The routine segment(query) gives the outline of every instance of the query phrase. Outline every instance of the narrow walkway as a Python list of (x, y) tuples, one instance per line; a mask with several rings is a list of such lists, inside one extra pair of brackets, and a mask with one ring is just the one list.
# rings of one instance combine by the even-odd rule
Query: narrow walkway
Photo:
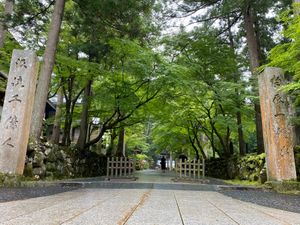
[(167, 171), (164, 172), (164, 173), (160, 170), (146, 170), (142, 171), (138, 171), (137, 170), (136, 175), (138, 178), (137, 182), (142, 183), (173, 183), (172, 178), (173, 180), (175, 176), (175, 172)]
[[(92, 186), (54, 195), (19, 201), (8, 202), (0, 204), (0, 223), (16, 225), (19, 224), (52, 224), (123, 225), (205, 225), (215, 224), (216, 225), (229, 225), (233, 224), (254, 225), (274, 225), (285, 224), (300, 225), (300, 214), (274, 209), (240, 201), (224, 195), (213, 190), (212, 186), (199, 184), (189, 184), (190, 186), (203, 187), (196, 190), (173, 188), (167, 189), (168, 185), (174, 185), (171, 179), (173, 174), (160, 174), (154, 171), (146, 171), (148, 172), (138, 174), (139, 178), (139, 182), (128, 182), (133, 185), (128, 188), (120, 188), (125, 182), (116, 182), (117, 188), (105, 188), (103, 184), (113, 184), (109, 181), (91, 182)], [(143, 188), (133, 188), (136, 186), (146, 184)], [(174, 184), (180, 187), (185, 184)], [(102, 188), (97, 188), (98, 184)]]

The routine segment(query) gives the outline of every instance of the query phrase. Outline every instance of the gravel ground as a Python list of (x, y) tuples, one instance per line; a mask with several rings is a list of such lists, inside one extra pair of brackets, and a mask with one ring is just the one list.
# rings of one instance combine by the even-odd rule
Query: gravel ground
[(77, 189), (76, 187), (66, 187), (58, 185), (54, 185), (56, 186), (36, 187), (32, 187), (12, 188), (0, 188), (0, 202), (6, 202), (10, 201), (21, 200), (38, 197), (51, 195), (69, 191)]
[(238, 199), (242, 201), (254, 203), (260, 205), (278, 209), (289, 211), (293, 212), (300, 213), (300, 196), (298, 195), (294, 195), (280, 194), (272, 191), (258, 190), (223, 190), (218, 192), (221, 193), (227, 196), (229, 196), (235, 199)]

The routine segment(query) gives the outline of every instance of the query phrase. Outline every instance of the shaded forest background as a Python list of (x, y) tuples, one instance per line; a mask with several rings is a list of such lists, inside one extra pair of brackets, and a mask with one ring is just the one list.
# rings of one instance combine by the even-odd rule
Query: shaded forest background
[[(290, 82), (282, 88), (292, 99), (294, 108), (298, 111), (299, 99), (299, 47), (300, 39), (299, 6), (291, 1), (207, 0), (164, 1), (160, 0), (105, 0), (101, 1), (89, 0), (50, 0), (38, 1), (26, 0), (20, 1), (2, 0), (0, 6), (0, 70), (7, 74), (13, 48), (34, 49), (40, 57), (41, 65), (36, 95), (30, 143), (28, 151), (26, 171), (31, 175), (52, 176), (57, 167), (55, 163), (60, 158), (62, 162), (59, 175), (99, 175), (105, 166), (107, 156), (129, 156), (137, 159), (141, 168), (146, 168), (155, 164), (160, 154), (170, 154), (175, 158), (184, 153), (191, 159), (205, 158), (214, 167), (218, 165), (216, 170), (212, 168), (212, 175), (236, 176), (226, 170), (215, 172), (229, 162), (247, 154), (263, 154), (258, 157), (260, 172), (264, 166), (263, 159), (264, 147), (257, 84), (257, 77), (265, 66), (274, 66), (282, 68)], [(55, 115), (44, 120), (45, 105), (47, 100), (55, 104)], [(297, 126), (300, 122), (297, 114), (289, 120)], [(4, 92), (6, 82), (4, 78), (0, 82), (0, 90)], [(295, 155), (300, 155), (296, 148)]]

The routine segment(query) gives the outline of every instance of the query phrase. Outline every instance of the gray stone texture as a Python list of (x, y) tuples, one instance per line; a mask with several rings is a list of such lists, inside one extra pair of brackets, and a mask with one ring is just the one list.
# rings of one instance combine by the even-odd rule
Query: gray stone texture
[(259, 86), (260, 102), (262, 119), (264, 138), (264, 143), (266, 154), (267, 170), (268, 180), (275, 181), (289, 180), (296, 179), (296, 173), (294, 155), (295, 135), (294, 128), (290, 123), (289, 118), (293, 113), (289, 104), (287, 96), (278, 89), (285, 84), (285, 79), (282, 70), (278, 68), (266, 68), (264, 72), (259, 77)]
[(237, 224), (250, 225), (278, 225), (283, 224), (300, 225), (300, 214), (269, 208), (233, 199), (216, 192), (198, 191), (159, 190), (131, 189), (94, 189), (81, 189), (50, 196), (31, 199), (20, 201), (9, 202), (0, 204), (1, 217), (0, 218), (0, 223), (5, 225), (32, 224), (63, 224), (114, 225), (118, 224), (135, 225), (163, 225), (167, 224), (174, 225), (198, 225), (202, 224), (231, 225)]
[[(34, 198), (20, 201), (13, 201), (4, 203), (0, 203), (0, 224), (10, 225), (25, 225), (29, 224), (36, 225), (60, 224), (101, 225), (172, 225), (232, 225), (236, 224), (249, 225), (281, 225), (285, 224), (294, 225), (300, 225), (300, 214), (257, 205), (252, 203), (245, 202), (229, 197), (217, 192), (212, 188), (205, 190), (196, 190), (164, 189), (156, 188), (159, 184), (168, 185), (172, 183), (170, 176), (156, 172), (146, 173), (145, 172), (138, 174), (141, 178), (140, 182), (127, 181), (134, 186), (144, 182), (151, 187), (139, 189), (137, 188), (99, 188), (100, 183), (111, 183), (107, 181), (84, 181), (87, 183), (93, 182), (97, 185), (93, 188), (83, 188), (45, 197)], [(192, 184), (195, 186), (209, 186), (206, 184)], [(117, 185), (117, 181), (112, 182)]]
[(14, 50), (11, 62), (3, 110), (0, 127), (1, 132), (0, 141), (0, 172), (4, 173), (19, 174), (23, 174), (27, 147), (33, 106), (38, 68), (38, 61), (35, 53), (32, 51)]

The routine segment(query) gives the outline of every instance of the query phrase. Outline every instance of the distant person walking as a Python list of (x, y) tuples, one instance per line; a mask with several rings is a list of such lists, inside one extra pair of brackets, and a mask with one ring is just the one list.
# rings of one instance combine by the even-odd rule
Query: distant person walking
[(161, 162), (160, 163), (162, 171), (165, 172), (166, 168), (166, 158), (164, 156), (161, 158)]

